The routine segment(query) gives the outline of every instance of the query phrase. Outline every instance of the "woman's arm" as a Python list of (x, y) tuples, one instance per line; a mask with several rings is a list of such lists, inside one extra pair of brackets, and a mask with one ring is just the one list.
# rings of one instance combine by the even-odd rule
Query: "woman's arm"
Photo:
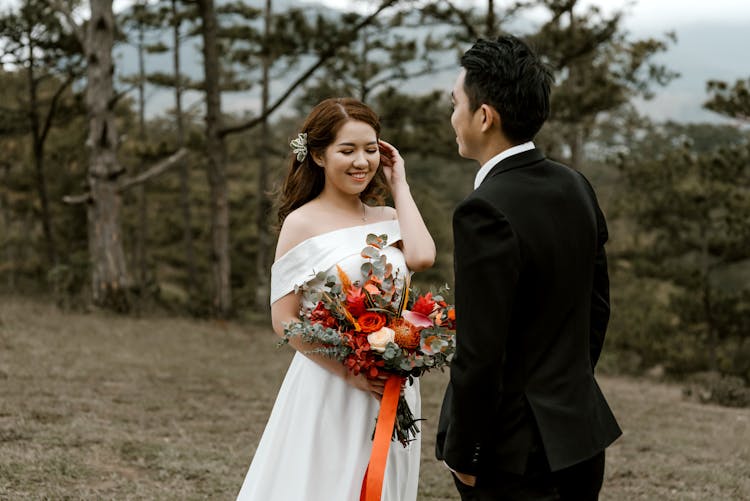
[(403, 246), (402, 250), (408, 267), (414, 271), (421, 271), (431, 267), (434, 263), (436, 254), (435, 244), (412, 197), (406, 178), (404, 161), (396, 148), (384, 141), (380, 140), (381, 161), (393, 198), (401, 232)]
[[(355, 376), (347, 370), (345, 366), (337, 361), (318, 354), (308, 353), (317, 347), (313, 344), (304, 342), (297, 337), (289, 339), (289, 345), (312, 360), (325, 369), (342, 378), (349, 384), (357, 388), (371, 393), (375, 398), (380, 399), (384, 390), (384, 379), (369, 379), (361, 374)], [(292, 291), (274, 302), (271, 306), (272, 327), (275, 333), (283, 339), (285, 324), (299, 321), (300, 305), (299, 296)], [(276, 259), (282, 256), (298, 243), (304, 233), (302, 225), (304, 221), (296, 214), (287, 218), (282, 226), (276, 252)]]
[[(289, 338), (289, 345), (322, 367), (345, 380), (350, 385), (363, 391), (369, 392), (378, 400), (382, 397), (385, 383), (385, 378), (368, 379), (362, 373), (356, 376), (349, 372), (342, 363), (319, 354), (309, 353), (318, 346), (303, 341), (297, 337)], [(299, 321), (300, 302), (297, 294), (291, 292), (273, 303), (271, 307), (272, 324), (274, 332), (283, 339), (285, 325), (290, 323)]]

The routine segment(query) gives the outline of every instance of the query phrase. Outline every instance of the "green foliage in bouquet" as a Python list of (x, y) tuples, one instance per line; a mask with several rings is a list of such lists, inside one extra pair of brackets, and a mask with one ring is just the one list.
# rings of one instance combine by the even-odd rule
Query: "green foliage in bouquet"
[[(295, 337), (314, 346), (307, 352), (318, 354), (340, 361), (355, 375), (362, 373), (371, 378), (383, 374), (394, 374), (409, 381), (432, 369), (441, 369), (449, 364), (455, 351), (455, 309), (445, 302), (443, 295), (448, 287), (420, 295), (409, 287), (410, 275), (404, 275), (389, 262), (383, 250), (387, 247), (387, 235), (368, 234), (361, 255), (365, 260), (360, 269), (361, 277), (353, 281), (338, 265), (336, 275), (321, 272), (314, 279), (297, 288), (314, 305), (301, 312), (300, 320), (285, 326), (284, 343)], [(419, 431), (414, 417), (402, 395), (399, 401), (394, 437), (406, 445)]]

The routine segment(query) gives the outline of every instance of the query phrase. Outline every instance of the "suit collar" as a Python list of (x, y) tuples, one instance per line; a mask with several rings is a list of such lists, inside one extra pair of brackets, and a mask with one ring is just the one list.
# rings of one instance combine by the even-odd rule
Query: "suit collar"
[(485, 180), (504, 172), (523, 167), (544, 160), (545, 158), (541, 151), (535, 148), (512, 156), (502, 160), (495, 164), (490, 170), (485, 179)]
[(481, 167), (475, 177), (474, 186), (475, 190), (484, 180), (495, 165), (505, 159), (518, 154), (536, 148), (532, 140), (527, 142), (510, 147), (500, 152), (485, 162)]

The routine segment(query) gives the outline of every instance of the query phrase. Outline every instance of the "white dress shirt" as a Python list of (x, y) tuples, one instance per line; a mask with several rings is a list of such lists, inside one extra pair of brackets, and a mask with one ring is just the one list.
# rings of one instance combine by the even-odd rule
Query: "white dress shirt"
[(476, 175), (474, 183), (474, 189), (477, 189), (481, 184), (494, 166), (501, 161), (509, 157), (535, 148), (533, 141), (528, 141), (528, 142), (517, 145), (507, 149), (494, 156), (485, 163), (482, 166)]

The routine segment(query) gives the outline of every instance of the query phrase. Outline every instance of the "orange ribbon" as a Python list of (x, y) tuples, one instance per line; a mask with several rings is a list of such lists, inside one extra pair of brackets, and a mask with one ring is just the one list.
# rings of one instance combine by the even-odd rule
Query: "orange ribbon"
[(380, 501), (387, 459), (394, 426), (401, 387), (402, 378), (396, 375), (390, 375), (386, 382), (377, 421), (370, 459), (362, 485), (360, 501)]

